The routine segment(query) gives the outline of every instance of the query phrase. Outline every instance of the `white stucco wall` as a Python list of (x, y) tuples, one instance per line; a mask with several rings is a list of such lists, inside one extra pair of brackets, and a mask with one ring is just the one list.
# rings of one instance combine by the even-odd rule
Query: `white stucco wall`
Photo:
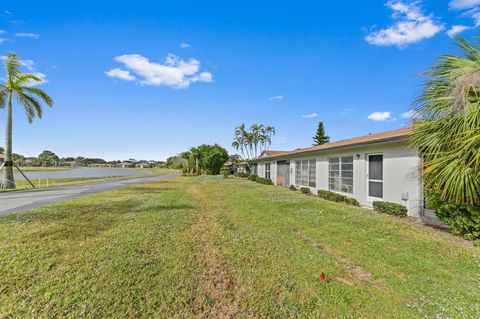
[[(316, 188), (311, 188), (312, 192), (316, 194), (318, 190), (323, 189), (328, 190), (328, 174), (329, 170), (328, 161), (328, 157), (347, 156), (353, 156), (353, 194), (341, 193), (347, 196), (356, 198), (362, 206), (372, 206), (372, 202), (367, 195), (367, 175), (368, 167), (367, 156), (370, 154), (383, 154), (383, 198), (375, 198), (375, 200), (382, 200), (405, 205), (408, 209), (409, 216), (420, 216), (423, 206), (420, 170), (421, 161), (416, 150), (409, 148), (403, 143), (397, 143), (371, 145), (335, 151), (325, 151), (319, 154), (283, 157), (282, 159), (290, 159), (290, 183), (299, 187), (302, 185), (296, 185), (295, 176), (295, 160), (310, 159), (316, 159)], [(277, 168), (275, 161), (270, 160), (271, 166), (271, 176), (272, 180), (276, 185)], [(267, 161), (259, 162), (259, 176), (264, 177), (264, 165)], [(408, 200), (402, 200), (402, 193), (408, 196)]]

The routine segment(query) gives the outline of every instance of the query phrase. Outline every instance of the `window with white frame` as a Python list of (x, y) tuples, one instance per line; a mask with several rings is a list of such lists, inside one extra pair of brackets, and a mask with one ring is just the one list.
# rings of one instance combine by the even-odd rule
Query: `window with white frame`
[(295, 184), (303, 186), (316, 187), (316, 162), (315, 158), (310, 160), (299, 160), (295, 161)]
[(335, 157), (329, 158), (329, 189), (334, 191), (338, 191), (348, 193), (353, 193), (353, 156), (345, 156), (343, 157)]
[(265, 178), (266, 178), (270, 179), (271, 177), (271, 165), (270, 163), (266, 163), (265, 166)]

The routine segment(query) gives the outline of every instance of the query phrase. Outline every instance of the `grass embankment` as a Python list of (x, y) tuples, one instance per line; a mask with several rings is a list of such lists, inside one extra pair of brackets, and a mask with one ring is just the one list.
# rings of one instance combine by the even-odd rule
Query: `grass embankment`
[[(83, 178), (52, 178), (48, 179), (48, 188), (62, 186), (74, 185), (81, 184), (97, 182), (104, 182), (109, 181), (131, 179), (145, 177), (149, 177), (158, 175), (178, 173), (180, 171), (176, 170), (163, 168), (148, 168), (142, 169), (131, 169), (134, 170), (140, 170), (149, 171), (150, 174), (131, 176), (104, 177), (96, 178), (87, 177)], [(20, 180), (16, 179), (16, 190), (0, 189), (0, 192), (20, 190), (32, 189), (32, 186), (25, 180)], [(31, 179), (31, 182), (34, 184), (35, 188), (47, 188), (47, 179)]]
[[(451, 235), (409, 223), (404, 220), (310, 197), (278, 187), (261, 185), (242, 180), (205, 177), (182, 177), (177, 179), (135, 186), (53, 205), (25, 213), (0, 218), (0, 317), (26, 317), (147, 318), (151, 317), (182, 318), (198, 317), (209, 318), (233, 317), (250, 318), (434, 318), (479, 318), (480, 250)], [(319, 280), (323, 270), (327, 281)]]

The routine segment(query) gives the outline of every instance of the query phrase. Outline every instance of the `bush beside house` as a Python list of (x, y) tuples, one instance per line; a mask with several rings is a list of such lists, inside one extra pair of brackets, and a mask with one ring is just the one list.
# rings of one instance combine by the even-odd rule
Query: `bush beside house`
[(431, 208), (435, 210), (436, 216), (444, 223), (452, 227), (452, 234), (461, 235), (466, 239), (471, 240), (480, 239), (480, 206), (475, 206), (467, 204), (456, 204), (443, 201), (437, 196), (429, 193), (428, 198), (428, 203)]
[(311, 194), (311, 192), (310, 188), (306, 187), (302, 187), (299, 189), (301, 193), (306, 194)]
[(407, 207), (404, 206), (396, 203), (380, 201), (374, 201), (373, 204), (374, 209), (379, 212), (384, 213), (391, 215), (398, 216), (407, 216), (407, 211), (408, 213)]
[(331, 191), (325, 190), (319, 190), (318, 192), (318, 196), (322, 198), (330, 201), (339, 202), (343, 202), (350, 205), (356, 206), (360, 206), (359, 202), (354, 198), (348, 197)]
[(262, 184), (269, 185), (273, 185), (273, 183), (271, 179), (267, 178), (265, 178), (257, 176), (255, 179), (256, 182)]

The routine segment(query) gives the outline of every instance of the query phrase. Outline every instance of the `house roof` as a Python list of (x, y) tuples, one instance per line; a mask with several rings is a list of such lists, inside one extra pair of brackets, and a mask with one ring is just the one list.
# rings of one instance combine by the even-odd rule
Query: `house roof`
[[(376, 143), (394, 140), (400, 140), (406, 137), (412, 128), (403, 128), (395, 130), (378, 133), (347, 139), (306, 148), (300, 148), (289, 152), (279, 151), (267, 151), (270, 153), (263, 155), (257, 159), (263, 160), (269, 158), (281, 157), (285, 155), (300, 155), (306, 153), (318, 152), (326, 150), (343, 148), (363, 145), (366, 144)], [(271, 155), (270, 152), (274, 152)]]
[(288, 154), (291, 152), (287, 151), (280, 151), (272, 150), (268, 150), (263, 152), (262, 153), (259, 158), (261, 158), (277, 156)]

